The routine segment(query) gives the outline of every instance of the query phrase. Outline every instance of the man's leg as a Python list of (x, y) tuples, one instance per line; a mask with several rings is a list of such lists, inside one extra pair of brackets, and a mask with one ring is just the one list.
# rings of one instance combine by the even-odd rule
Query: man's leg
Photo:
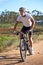
[(24, 38), (23, 37), (24, 32), (25, 34), (26, 29), (26, 28), (27, 27), (23, 26), (20, 33), (20, 39)]
[(31, 51), (29, 51), (31, 55), (34, 54), (33, 49), (33, 43), (32, 36), (32, 32), (29, 32), (28, 34), (30, 46), (29, 49)]
[(23, 39), (23, 34), (24, 33), (20, 32), (20, 39)]
[(28, 35), (29, 37), (30, 46), (31, 48), (33, 43), (32, 36), (32, 35)]

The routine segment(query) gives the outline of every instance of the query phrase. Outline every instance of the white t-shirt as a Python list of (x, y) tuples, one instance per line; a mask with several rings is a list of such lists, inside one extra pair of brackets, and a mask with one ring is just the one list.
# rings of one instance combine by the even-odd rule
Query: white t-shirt
[(23, 24), (23, 26), (28, 27), (32, 25), (32, 22), (29, 20), (33, 17), (29, 14), (25, 14), (27, 15), (24, 17), (23, 17), (20, 15), (18, 16), (17, 21), (20, 22), (20, 20)]

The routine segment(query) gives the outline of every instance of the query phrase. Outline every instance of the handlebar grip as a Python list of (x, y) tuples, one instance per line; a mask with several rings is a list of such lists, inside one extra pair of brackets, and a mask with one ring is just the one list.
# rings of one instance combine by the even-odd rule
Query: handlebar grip
[(20, 32), (13, 32), (14, 35), (19, 35)]

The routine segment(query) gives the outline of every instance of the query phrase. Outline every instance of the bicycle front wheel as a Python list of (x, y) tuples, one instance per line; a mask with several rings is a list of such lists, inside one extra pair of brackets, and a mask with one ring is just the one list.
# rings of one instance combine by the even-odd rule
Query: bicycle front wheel
[(22, 39), (21, 38), (20, 45), (20, 53), (23, 63), (25, 61), (26, 57), (27, 48), (26, 45), (25, 41)]

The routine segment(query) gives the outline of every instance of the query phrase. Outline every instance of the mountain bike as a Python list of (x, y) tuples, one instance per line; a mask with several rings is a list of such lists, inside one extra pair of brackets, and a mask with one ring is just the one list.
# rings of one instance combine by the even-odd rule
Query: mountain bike
[[(24, 38), (20, 39), (20, 52), (21, 58), (23, 62), (26, 60), (27, 53), (27, 49), (28, 50), (30, 54), (29, 46), (30, 47), (28, 36), (28, 32), (24, 33), (26, 34), (23, 33), (23, 37)], [(16, 33), (18, 36), (20, 32), (16, 32)]]

